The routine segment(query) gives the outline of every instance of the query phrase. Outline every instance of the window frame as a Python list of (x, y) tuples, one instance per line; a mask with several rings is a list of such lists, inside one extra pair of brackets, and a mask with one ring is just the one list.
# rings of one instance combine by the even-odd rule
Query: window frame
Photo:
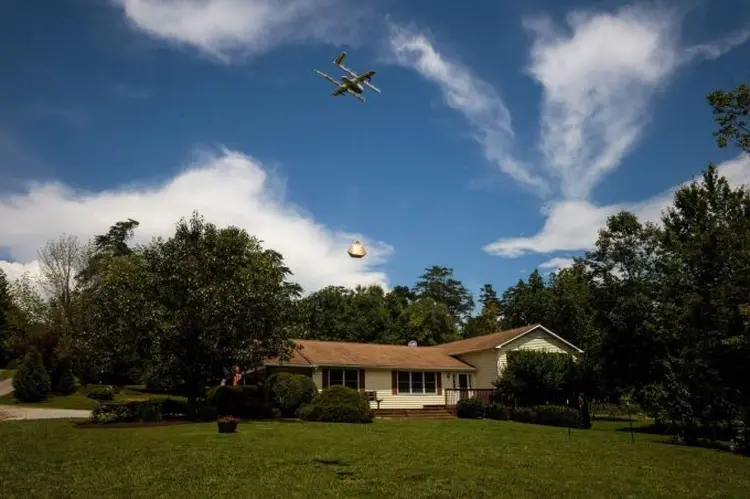
[[(343, 386), (357, 390), (360, 390), (360, 369), (334, 368), (329, 368), (327, 371), (327, 386), (335, 386), (339, 385)], [(347, 385), (347, 371), (356, 373), (355, 374), (356, 387), (352, 387)], [(337, 383), (333, 384), (331, 374), (331, 373), (335, 371), (341, 371), (341, 383)]]
[[(433, 371), (406, 371), (398, 370), (396, 376), (397, 395), (414, 395), (418, 396), (431, 395), (438, 395), (438, 377), (441, 373)], [(402, 391), (401, 386), (401, 374), (408, 374), (409, 378), (409, 391)], [(421, 375), (421, 391), (414, 391), (414, 378), (413, 373)], [(427, 391), (427, 376), (432, 374), (432, 380), (431, 384), (433, 387), (432, 391)]]

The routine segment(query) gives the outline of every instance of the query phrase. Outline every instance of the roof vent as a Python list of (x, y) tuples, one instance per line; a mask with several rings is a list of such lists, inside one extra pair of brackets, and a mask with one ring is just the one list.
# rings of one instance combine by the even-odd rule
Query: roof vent
[(416, 342), (418, 341), (412, 340), (408, 342), (408, 346), (411, 347), (417, 347), (418, 343)]

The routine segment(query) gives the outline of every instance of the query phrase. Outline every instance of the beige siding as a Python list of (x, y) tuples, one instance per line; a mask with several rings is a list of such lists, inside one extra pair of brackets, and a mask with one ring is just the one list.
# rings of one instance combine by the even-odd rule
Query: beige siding
[(498, 359), (498, 372), (502, 372), (507, 364), (507, 353), (514, 350), (532, 350), (559, 353), (578, 354), (575, 350), (542, 330), (536, 330), (511, 342), (500, 349)]
[[(426, 405), (441, 405), (445, 404), (445, 396), (443, 392), (439, 394), (427, 394), (423, 395), (413, 394), (392, 394), (392, 371), (383, 369), (367, 369), (365, 372), (365, 391), (377, 391), (377, 398), (381, 400), (380, 409), (418, 409), (422, 408)], [(450, 388), (453, 386), (452, 373), (440, 373), (443, 388)], [(322, 369), (318, 368), (313, 375), (313, 379), (319, 389), (322, 389)], [(377, 409), (377, 402), (371, 402), (371, 408)], [(474, 382), (472, 375), (472, 387)]]
[(498, 352), (496, 348), (463, 354), (458, 356), (460, 360), (472, 366), (476, 369), (472, 381), (471, 388), (483, 389), (494, 388), (493, 382), (498, 378)]

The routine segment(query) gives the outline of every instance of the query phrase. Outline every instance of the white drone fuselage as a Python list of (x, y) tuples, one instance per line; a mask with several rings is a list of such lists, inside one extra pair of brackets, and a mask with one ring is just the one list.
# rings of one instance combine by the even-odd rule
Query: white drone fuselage
[(364, 91), (366, 87), (380, 94), (380, 90), (370, 83), (371, 78), (376, 73), (373, 69), (361, 74), (358, 74), (347, 68), (342, 64), (347, 53), (343, 52), (333, 61), (335, 65), (348, 74), (341, 77), (340, 81), (338, 81), (328, 75), (317, 70), (314, 71), (337, 87), (331, 94), (333, 96), (346, 95), (350, 95), (356, 98), (362, 102), (366, 101), (361, 95)]

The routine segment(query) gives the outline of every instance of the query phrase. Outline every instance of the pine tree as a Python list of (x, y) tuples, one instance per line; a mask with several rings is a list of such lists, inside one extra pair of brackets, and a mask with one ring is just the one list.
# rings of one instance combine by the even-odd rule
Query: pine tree
[(13, 380), (14, 396), (17, 400), (25, 402), (37, 402), (45, 399), (51, 389), (51, 383), (49, 375), (43, 363), (42, 357), (38, 351), (32, 349), (23, 359)]

